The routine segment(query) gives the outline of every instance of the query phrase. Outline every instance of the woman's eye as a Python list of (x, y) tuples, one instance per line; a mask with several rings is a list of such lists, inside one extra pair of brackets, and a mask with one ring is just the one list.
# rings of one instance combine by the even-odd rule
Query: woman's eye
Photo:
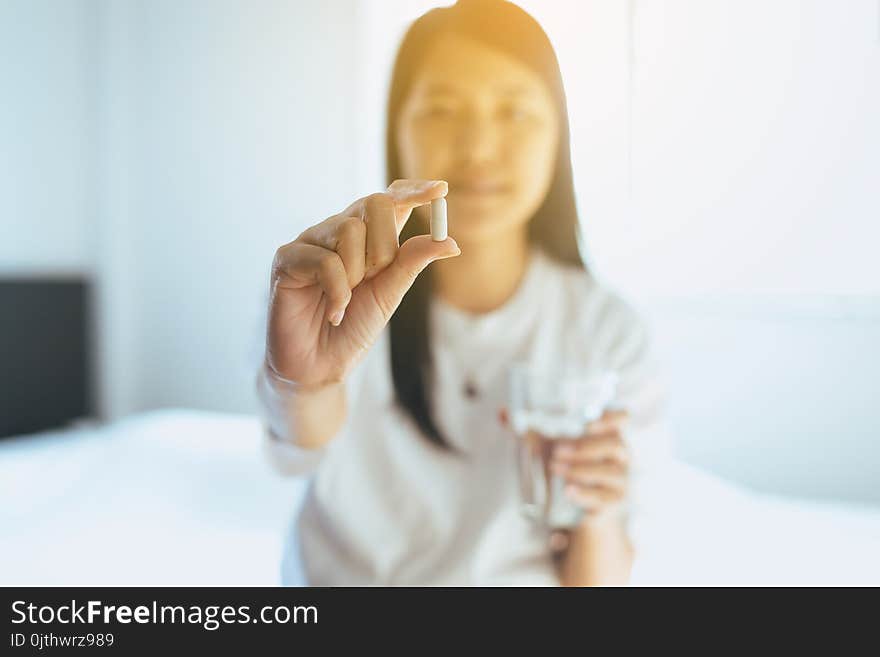
[(446, 105), (437, 105), (430, 105), (423, 108), (422, 113), (423, 116), (431, 118), (444, 118), (454, 116), (455, 110), (452, 106)]
[(522, 121), (528, 119), (531, 113), (525, 108), (517, 106), (506, 106), (501, 108), (500, 114), (503, 119), (513, 121)]

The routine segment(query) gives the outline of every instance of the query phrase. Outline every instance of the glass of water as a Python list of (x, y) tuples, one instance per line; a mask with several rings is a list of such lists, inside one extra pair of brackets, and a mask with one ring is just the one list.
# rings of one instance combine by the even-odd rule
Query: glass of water
[(559, 441), (570, 440), (582, 436), (588, 423), (600, 418), (615, 399), (618, 377), (614, 371), (600, 369), (579, 369), (564, 364), (553, 367), (537, 367), (526, 362), (518, 362), (511, 365), (508, 374), (508, 407), (511, 426), (517, 436), (517, 458), (522, 499), (522, 510), (527, 516), (552, 528), (572, 527), (580, 522), (584, 511), (564, 494), (565, 482), (563, 477), (550, 471), (550, 461), (554, 447)]

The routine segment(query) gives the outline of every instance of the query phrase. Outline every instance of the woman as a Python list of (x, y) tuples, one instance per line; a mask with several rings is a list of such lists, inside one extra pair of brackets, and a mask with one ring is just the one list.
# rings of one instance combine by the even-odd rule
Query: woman
[[(284, 472), (314, 475), (288, 541), (282, 580), (320, 585), (399, 584), (625, 584), (629, 577), (634, 551), (621, 503), (632, 495), (633, 458), (660, 446), (657, 391), (645, 333), (633, 311), (593, 280), (579, 255), (565, 97), (557, 60), (545, 33), (527, 13), (502, 0), (460, 0), (454, 7), (431, 10), (412, 24), (398, 52), (390, 90), (387, 131), (388, 187), (315, 224), (277, 251), (273, 266), (265, 364), (257, 383), (265, 411), (272, 459)], [(552, 536), (520, 513), (513, 436), (505, 421), (505, 366), (523, 358), (614, 368), (620, 375), (619, 400), (626, 412), (609, 413), (584, 428), (584, 435), (553, 454), (552, 468), (568, 482), (567, 495), (584, 509), (583, 521), (570, 531)], [(446, 196), (450, 238), (432, 241), (424, 205)]]

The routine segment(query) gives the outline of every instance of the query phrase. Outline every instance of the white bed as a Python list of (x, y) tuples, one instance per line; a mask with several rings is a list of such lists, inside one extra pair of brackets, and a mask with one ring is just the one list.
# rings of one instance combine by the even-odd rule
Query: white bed
[[(277, 585), (282, 539), (304, 488), (302, 480), (278, 478), (261, 457), (259, 420), (250, 416), (214, 414), (189, 411), (160, 411), (143, 414), (103, 427), (88, 427), (0, 441), (0, 585)], [(880, 584), (880, 508), (817, 503), (760, 495), (680, 463), (675, 465), (662, 501), (641, 527), (642, 547), (633, 575), (633, 584)]]

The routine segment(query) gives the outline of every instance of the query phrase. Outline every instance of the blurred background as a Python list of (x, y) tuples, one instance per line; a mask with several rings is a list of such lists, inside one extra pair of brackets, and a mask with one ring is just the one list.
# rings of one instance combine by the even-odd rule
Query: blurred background
[[(259, 458), (254, 377), (261, 355), (269, 266), (275, 248), (358, 197), (384, 187), (384, 104), (392, 57), (408, 22), (438, 3), (421, 0), (0, 0), (0, 427), (9, 438), (0, 441), (1, 544), (0, 583), (270, 583), (276, 580), (281, 534), (304, 482), (275, 479)], [(877, 547), (880, 532), (880, 257), (880, 0), (521, 0), (547, 31), (559, 54), (569, 101), (576, 183), (590, 266), (649, 317), (667, 371), (676, 456), (730, 491), (794, 508), (805, 540), (846, 534), (851, 554)], [(690, 583), (726, 581), (717, 562), (680, 577)], [(862, 568), (830, 573), (830, 583), (865, 582), (869, 574)], [(734, 580), (806, 582), (806, 570)], [(60, 535), (68, 556), (58, 556)]]

